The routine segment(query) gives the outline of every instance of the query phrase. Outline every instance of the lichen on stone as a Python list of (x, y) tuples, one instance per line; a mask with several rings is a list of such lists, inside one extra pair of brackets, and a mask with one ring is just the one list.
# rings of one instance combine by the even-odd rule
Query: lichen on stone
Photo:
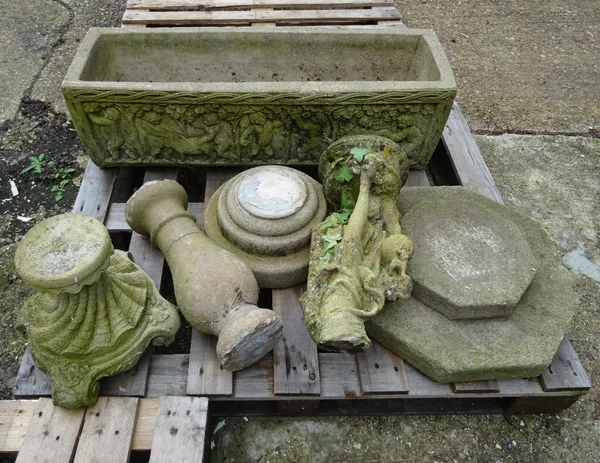
[[(402, 231), (399, 223), (400, 215), (396, 205), (400, 190), (408, 175), (408, 162), (405, 155), (393, 141), (377, 136), (346, 137), (331, 145), (323, 154), (320, 161), (320, 169), (327, 201), (339, 208), (313, 229), (307, 290), (301, 299), (309, 332), (317, 344), (329, 350), (362, 351), (371, 347), (364, 328), (364, 320), (378, 314), (386, 301), (409, 297), (412, 289), (412, 280), (406, 273), (406, 265), (412, 253), (412, 242)], [(340, 176), (341, 168), (346, 172)]]

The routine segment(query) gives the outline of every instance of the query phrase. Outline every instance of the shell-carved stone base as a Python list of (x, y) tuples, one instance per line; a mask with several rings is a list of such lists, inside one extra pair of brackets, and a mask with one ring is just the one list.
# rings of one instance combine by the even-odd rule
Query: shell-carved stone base
[(48, 293), (37, 293), (24, 304), (22, 318), (27, 332), (33, 357), (39, 368), (49, 376), (53, 385), (53, 404), (68, 408), (78, 408), (94, 404), (98, 396), (100, 378), (115, 375), (134, 366), (149, 344), (160, 345), (171, 343), (179, 327), (179, 318), (176, 307), (160, 296), (153, 281), (121, 251), (116, 251), (111, 257), (108, 269), (100, 275), (98, 282), (84, 288), (77, 294), (62, 293), (58, 295)]
[[(40, 291), (26, 301), (21, 311), (19, 324), (26, 332), (33, 357), (40, 369), (49, 376), (53, 386), (53, 404), (67, 408), (78, 408), (95, 404), (99, 391), (99, 380), (103, 377), (115, 375), (133, 367), (151, 342), (156, 345), (168, 344), (172, 342), (180, 324), (177, 308), (160, 296), (156, 286), (143, 270), (131, 261), (126, 253), (113, 250), (108, 233), (101, 223), (92, 218), (74, 214), (67, 214), (46, 220), (30, 230), (20, 245), (15, 258), (17, 268), (24, 280)], [(67, 278), (75, 284), (66, 285)]]

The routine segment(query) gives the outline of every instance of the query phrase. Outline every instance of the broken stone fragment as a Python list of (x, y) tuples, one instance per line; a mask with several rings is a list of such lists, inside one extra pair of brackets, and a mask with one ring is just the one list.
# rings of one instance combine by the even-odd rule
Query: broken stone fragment
[(15, 256), (15, 265), (22, 279), (39, 292), (27, 300), (21, 311), (19, 325), (27, 334), (32, 355), (39, 368), (49, 376), (53, 387), (52, 398), (55, 405), (70, 408), (79, 408), (94, 404), (98, 398), (99, 381), (102, 377), (115, 375), (134, 366), (150, 342), (158, 346), (172, 342), (180, 324), (177, 308), (161, 297), (153, 281), (121, 251), (114, 251), (108, 232), (100, 222), (89, 216), (68, 213), (56, 216), (39, 223), (28, 232), (18, 246)]
[(385, 301), (409, 297), (412, 289), (412, 279), (406, 274), (407, 264), (413, 252), (412, 242), (402, 231), (399, 221), (400, 215), (397, 206), (398, 196), (408, 174), (408, 160), (395, 142), (379, 136), (354, 136), (343, 138), (332, 144), (321, 156), (320, 167), (327, 201), (338, 209), (313, 229), (307, 290), (301, 299), (308, 330), (315, 342), (324, 349), (336, 351), (365, 351), (371, 344), (364, 327), (364, 321), (378, 313), (383, 307)]
[(446, 382), (535, 377), (550, 364), (578, 304), (573, 289), (573, 277), (562, 265), (559, 251), (538, 224), (503, 205), (460, 187), (436, 187), (432, 188), (414, 188), (404, 191), (399, 204), (403, 228), (415, 242), (415, 253), (408, 266), (408, 272), (415, 280), (415, 290), (411, 299), (388, 303), (382, 312), (367, 322), (367, 333), (373, 338), (433, 379)]
[(191, 325), (203, 333), (218, 336), (216, 351), (217, 357), (225, 369), (235, 371), (245, 368), (260, 359), (271, 350), (282, 335), (283, 322), (275, 312), (257, 307), (259, 287), (249, 267), (238, 257), (212, 242), (197, 226), (195, 217), (187, 211), (188, 199), (186, 192), (180, 184), (170, 179), (145, 183), (128, 201), (126, 207), (126, 219), (134, 231), (147, 236), (164, 254), (172, 274), (176, 299), (181, 312)]
[(312, 227), (324, 219), (327, 207), (321, 185), (307, 175), (297, 170), (282, 166), (263, 166), (244, 171), (219, 188), (211, 198), (206, 208), (204, 216), (204, 229), (208, 237), (218, 245), (240, 257), (252, 270), (260, 287), (281, 288), (293, 286), (305, 281), (308, 271), (309, 252)]

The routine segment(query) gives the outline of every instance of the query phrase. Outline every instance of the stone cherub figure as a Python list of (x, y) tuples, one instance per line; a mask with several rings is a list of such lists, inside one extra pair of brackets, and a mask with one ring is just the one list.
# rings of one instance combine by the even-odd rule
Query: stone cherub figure
[(406, 273), (407, 263), (413, 252), (412, 240), (402, 233), (397, 205), (400, 191), (408, 176), (408, 159), (395, 142), (379, 136), (350, 136), (341, 139), (329, 146), (320, 158), (319, 171), (327, 201), (338, 210), (313, 229), (307, 290), (301, 300), (309, 333), (317, 344), (328, 350), (354, 352), (367, 350), (371, 344), (364, 327), (364, 320), (378, 313), (386, 301), (409, 297), (412, 290), (412, 280)]

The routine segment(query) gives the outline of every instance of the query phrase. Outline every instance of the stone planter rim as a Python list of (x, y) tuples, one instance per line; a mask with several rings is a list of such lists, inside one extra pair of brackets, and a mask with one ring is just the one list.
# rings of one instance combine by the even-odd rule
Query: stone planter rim
[[(456, 92), (456, 83), (450, 66), (442, 47), (433, 30), (424, 29), (366, 27), (349, 31), (334, 27), (279, 27), (275, 29), (261, 30), (230, 28), (203, 28), (199, 30), (182, 27), (142, 29), (128, 28), (96, 28), (90, 29), (80, 45), (62, 84), (63, 91), (82, 89), (93, 91), (102, 90), (122, 90), (207, 93), (257, 93), (261, 94), (280, 93), (318, 96), (319, 100), (314, 104), (323, 104), (323, 98), (332, 93), (364, 93), (367, 85), (370, 93), (399, 93), (432, 90)], [(280, 34), (301, 35), (319, 33), (351, 36), (369, 34), (374, 35), (417, 36), (426, 41), (440, 74), (440, 79), (433, 81), (343, 81), (330, 82), (326, 81), (310, 82), (293, 81), (281, 82), (212, 82), (208, 83), (188, 82), (125, 82), (80, 80), (91, 51), (101, 36), (125, 36), (138, 34), (165, 35), (182, 35), (237, 34), (260, 35)], [(136, 100), (140, 103), (144, 98)]]

